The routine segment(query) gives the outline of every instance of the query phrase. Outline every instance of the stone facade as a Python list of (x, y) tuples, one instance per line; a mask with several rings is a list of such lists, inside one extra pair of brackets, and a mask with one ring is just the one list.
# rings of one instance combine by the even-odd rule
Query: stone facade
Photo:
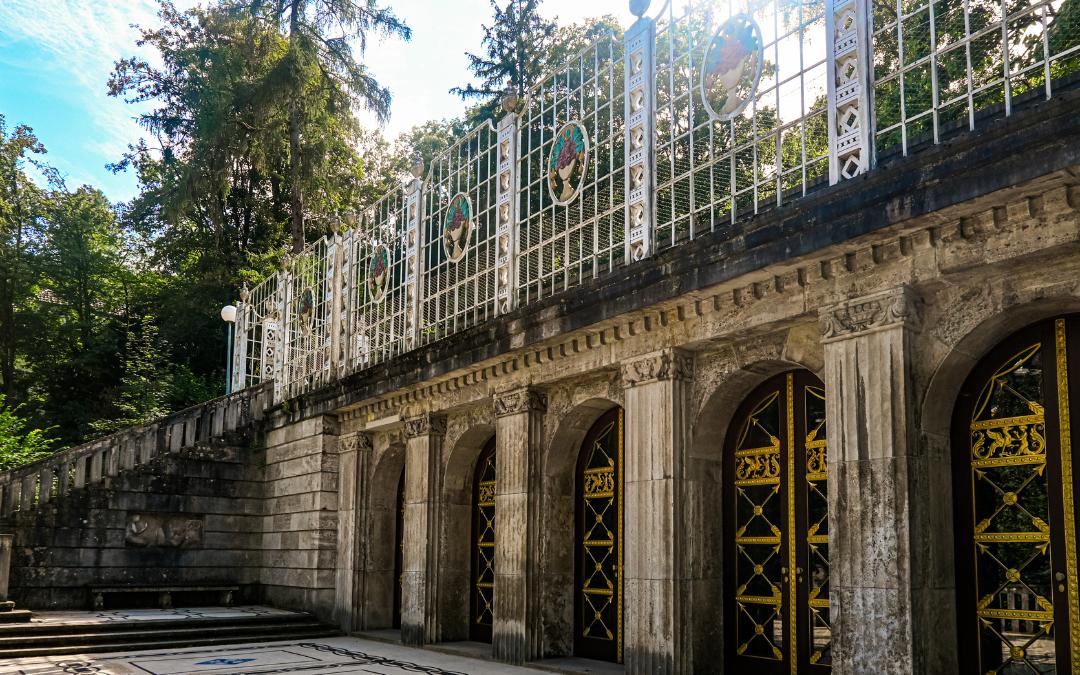
[[(950, 436), (951, 414), (962, 383), (981, 356), (1015, 331), (1037, 321), (1080, 311), (1080, 99), (1073, 91), (991, 130), (875, 170), (739, 225), (637, 263), (638, 267), (585, 283), (572, 292), (502, 313), (492, 320), (268, 408), (260, 442), (247, 449), (243, 465), (259, 487), (214, 512), (251, 512), (245, 525), (206, 527), (207, 541), (242, 536), (259, 554), (222, 553), (218, 567), (260, 584), (265, 601), (310, 610), (352, 631), (399, 627), (410, 645), (457, 641), (469, 637), (472, 484), (476, 460), (493, 436), (497, 461), (493, 658), (515, 663), (570, 654), (574, 651), (576, 478), (580, 448), (594, 422), (618, 405), (625, 415), (621, 494), (619, 634), (625, 669), (633, 673), (719, 672), (732, 649), (732, 627), (725, 624), (726, 525), (723, 510), (725, 449), (735, 413), (752, 389), (781, 373), (804, 369), (824, 382), (828, 428), (828, 519), (831, 565), (832, 671), (836, 673), (963, 673), (957, 650), (957, 604)], [(122, 508), (148, 510), (146, 499), (132, 494), (106, 509), (100, 536), (64, 552), (59, 529), (34, 533), (48, 513), (17, 515), (17, 546), (39, 548), (53, 560), (86, 560), (91, 571), (69, 585), (107, 577), (105, 559), (125, 564), (133, 553), (113, 554), (123, 541)], [(39, 602), (31, 575), (16, 568), (14, 596), (23, 604)], [(71, 512), (93, 513), (93, 498), (84, 496)], [(170, 501), (162, 511), (203, 511)], [(186, 551), (168, 552), (179, 566)]]

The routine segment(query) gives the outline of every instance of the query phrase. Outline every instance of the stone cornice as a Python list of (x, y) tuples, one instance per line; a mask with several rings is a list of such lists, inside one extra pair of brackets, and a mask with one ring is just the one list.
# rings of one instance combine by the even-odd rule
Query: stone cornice
[(501, 417), (534, 411), (541, 412), (547, 410), (547, 397), (545, 393), (534, 389), (525, 388), (516, 390), (494, 394), (493, 400), (495, 415)]
[(917, 329), (919, 320), (917, 295), (909, 286), (902, 286), (822, 307), (819, 312), (822, 342), (826, 342), (845, 339), (887, 328), (898, 327)]
[(676, 349), (669, 349), (660, 352), (648, 355), (642, 358), (635, 359), (623, 364), (622, 369), (622, 377), (624, 386), (631, 387), (658, 381), (673, 380), (690, 380), (693, 375), (693, 356)]
[(404, 434), (407, 439), (424, 436), (435, 435), (440, 436), (445, 435), (447, 428), (446, 418), (441, 415), (426, 413), (421, 415), (405, 419), (404, 424)]

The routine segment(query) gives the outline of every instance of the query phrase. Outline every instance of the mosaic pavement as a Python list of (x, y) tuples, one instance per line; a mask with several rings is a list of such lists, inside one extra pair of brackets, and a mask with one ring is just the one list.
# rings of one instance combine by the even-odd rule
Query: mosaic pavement
[(380, 675), (420, 674), (425, 675), (520, 675), (537, 674), (541, 671), (368, 640), (343, 637), (316, 640), (168, 650), (153, 650), (123, 654), (64, 656), (18, 660), (7, 664), (0, 663), (0, 673), (7, 675), (284, 675), (290, 674), (319, 675), (375, 674)]

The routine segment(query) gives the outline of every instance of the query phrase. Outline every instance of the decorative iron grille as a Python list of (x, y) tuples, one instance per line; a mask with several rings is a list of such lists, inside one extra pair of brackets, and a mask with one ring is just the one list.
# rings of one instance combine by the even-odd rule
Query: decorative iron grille
[(280, 299), (278, 293), (278, 275), (272, 274), (248, 293), (241, 306), (241, 314), (236, 324), (241, 334), (237, 335), (237, 342), (241, 351), (239, 355), (242, 370), (237, 374), (236, 383), (238, 389), (274, 379), (274, 365), (280, 321)]
[[(734, 222), (738, 218), (787, 201), (827, 183), (829, 138), (827, 112), (829, 42), (826, 38), (825, 0), (765, 0), (745, 15), (742, 3), (688, 2), (680, 16), (672, 2), (657, 29), (654, 57), (656, 128), (655, 245), (659, 251)], [(747, 65), (747, 79), (728, 89), (728, 99), (717, 104), (714, 83), (741, 64)], [(745, 59), (728, 68), (730, 60)]]
[(487, 121), (432, 161), (424, 187), (421, 249), (420, 258), (423, 272), (419, 342), (428, 343), (495, 316), (495, 246), (498, 160), (497, 153), (497, 130)]
[(364, 212), (349, 242), (351, 308), (348, 334), (353, 341), (350, 352), (352, 368), (358, 369), (384, 361), (406, 350), (408, 299), (406, 289), (407, 242), (406, 237), (406, 196), (403, 190), (398, 190), (386, 196)]
[(1080, 24), (1074, 8), (1062, 0), (1025, 1), (1011, 0), (898, 0), (873, 3), (873, 59), (875, 131), (874, 138), (878, 157), (901, 153), (905, 155), (921, 145), (937, 143), (954, 131), (974, 130), (980, 118), (1012, 114), (1013, 107), (1025, 101), (1051, 98), (1056, 88), (1075, 82), (1080, 65)]
[(572, 58), (566, 65), (530, 90), (519, 128), (518, 218), (518, 299), (523, 304), (561, 291), (610, 271), (622, 263), (625, 219), (623, 94), (624, 84), (621, 41), (607, 33)]
[(284, 383), (289, 393), (294, 396), (329, 380), (331, 371), (331, 316), (334, 293), (334, 259), (337, 249), (335, 242), (327, 236), (310, 244), (291, 262), (286, 314), (286, 354), (284, 373)]

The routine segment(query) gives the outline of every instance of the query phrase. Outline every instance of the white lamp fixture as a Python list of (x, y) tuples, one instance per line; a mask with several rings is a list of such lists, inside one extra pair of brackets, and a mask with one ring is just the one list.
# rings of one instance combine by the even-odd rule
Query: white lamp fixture
[(233, 305), (227, 305), (222, 308), (220, 314), (222, 319), (226, 322), (230, 323), (234, 323), (236, 318), (237, 308)]

